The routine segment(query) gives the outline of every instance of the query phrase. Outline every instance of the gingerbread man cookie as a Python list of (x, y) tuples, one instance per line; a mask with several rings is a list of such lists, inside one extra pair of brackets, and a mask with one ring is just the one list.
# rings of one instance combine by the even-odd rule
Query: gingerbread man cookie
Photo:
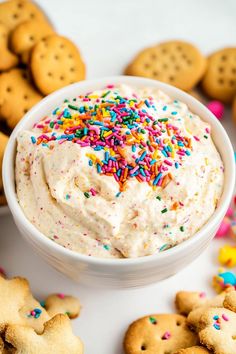
[(202, 315), (201, 320), (201, 330), (199, 333), (200, 342), (206, 346), (209, 350), (213, 350), (214, 354), (236, 354), (236, 314), (228, 309), (222, 308), (210, 308)]
[(131, 324), (126, 333), (124, 341), (124, 349), (126, 354), (140, 354), (145, 352), (145, 354), (161, 354), (172, 353), (177, 350), (190, 347), (197, 344), (198, 338), (187, 326), (186, 318), (177, 314), (161, 314), (157, 315), (152, 315), (141, 318)]
[(188, 315), (194, 308), (199, 307), (205, 304), (207, 300), (206, 293), (202, 292), (181, 291), (176, 294), (175, 303), (177, 309), (180, 313), (184, 315)]
[(75, 297), (63, 294), (64, 293), (60, 293), (58, 294), (53, 294), (48, 297), (45, 301), (45, 307), (49, 315), (52, 317), (59, 313), (67, 314), (69, 318), (73, 319), (79, 316), (81, 306), (79, 300)]
[(6, 330), (5, 337), (6, 341), (12, 344), (16, 350), (15, 354), (24, 354), (22, 353), (32, 354), (83, 354), (83, 346), (81, 340), (73, 334), (70, 321), (67, 315), (59, 314), (54, 317), (45, 323), (44, 330), (42, 334), (38, 335), (32, 328), (18, 325), (9, 325)]

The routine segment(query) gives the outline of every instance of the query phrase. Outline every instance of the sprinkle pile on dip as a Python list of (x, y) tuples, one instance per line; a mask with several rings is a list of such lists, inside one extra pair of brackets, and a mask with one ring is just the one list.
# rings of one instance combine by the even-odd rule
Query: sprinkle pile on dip
[(66, 99), (44, 117), (30, 130), (20, 132), (17, 141), (16, 170), (16, 183), (18, 200), (26, 216), (43, 234), (64, 247), (91, 256), (117, 258), (138, 257), (154, 254), (174, 246), (191, 237), (205, 224), (214, 212), (222, 192), (224, 173), (223, 163), (211, 138), (211, 127), (190, 111), (184, 103), (172, 99), (162, 92), (149, 88), (136, 88), (124, 85), (116, 86), (110, 85), (103, 89)]

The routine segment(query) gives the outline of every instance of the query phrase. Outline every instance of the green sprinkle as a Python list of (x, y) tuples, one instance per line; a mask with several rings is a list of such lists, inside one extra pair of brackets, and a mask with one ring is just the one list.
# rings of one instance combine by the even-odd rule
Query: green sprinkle
[(184, 232), (184, 226), (181, 226), (180, 229), (181, 232)]
[(110, 251), (110, 246), (108, 245), (103, 245), (103, 248), (108, 251), (109, 249)]
[(157, 122), (167, 122), (168, 120), (168, 118), (162, 118), (157, 120), (159, 121)]
[(50, 128), (52, 128), (53, 130), (54, 126), (55, 123), (54, 122), (50, 122), (49, 126), (50, 124)]
[(68, 193), (65, 197), (66, 200), (69, 200), (70, 199), (70, 195)]
[(149, 317), (150, 322), (153, 324), (157, 324), (157, 320), (153, 317)]
[(165, 213), (169, 210), (166, 208), (165, 208), (161, 211), (161, 213)]
[(158, 196), (155, 198), (158, 199), (160, 201), (162, 199), (160, 198), (162, 197)]
[(78, 110), (79, 108), (73, 105), (69, 104), (68, 103), (68, 108), (75, 110)]
[(205, 137), (203, 138), (208, 139), (208, 136), (206, 135), (203, 136)]
[(101, 96), (103, 98), (107, 96), (107, 94), (108, 96), (111, 91), (110, 90), (108, 91)]
[(90, 196), (88, 192), (84, 192), (84, 196), (87, 198), (91, 197)]

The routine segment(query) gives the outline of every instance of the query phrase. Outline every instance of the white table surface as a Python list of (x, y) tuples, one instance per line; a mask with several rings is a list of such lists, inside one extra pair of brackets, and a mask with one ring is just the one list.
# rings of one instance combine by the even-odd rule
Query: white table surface
[[(120, 74), (125, 66), (138, 50), (161, 40), (177, 38), (185, 39), (196, 43), (205, 54), (223, 46), (236, 45), (236, 24), (235, 20), (236, 8), (236, 0), (180, 0), (176, 1), (166, 0), (68, 0), (63, 2), (56, 0), (39, 0), (40, 5), (45, 9), (60, 33), (73, 39), (80, 48), (88, 68), (86, 77), (91, 78)], [(26, 276), (30, 281), (35, 296), (42, 299), (50, 292), (63, 292), (76, 295), (80, 298), (83, 307), (80, 318), (73, 321), (74, 330), (84, 341), (86, 354), (121, 354), (123, 334), (130, 322), (143, 315), (174, 310), (173, 301), (174, 295), (178, 290), (187, 289), (212, 291), (210, 284), (211, 278), (217, 271), (218, 265), (216, 260), (218, 247), (225, 242), (214, 240), (206, 251), (195, 261), (184, 270), (175, 276), (148, 288), (120, 291), (87, 288), (73, 282), (50, 267), (34, 253), (21, 237), (14, 224), (10, 215), (0, 217), (0, 266), (5, 268), (9, 276), (18, 275)], [(229, 111), (224, 120), (224, 124), (232, 139), (236, 144), (236, 129), (231, 120)]]

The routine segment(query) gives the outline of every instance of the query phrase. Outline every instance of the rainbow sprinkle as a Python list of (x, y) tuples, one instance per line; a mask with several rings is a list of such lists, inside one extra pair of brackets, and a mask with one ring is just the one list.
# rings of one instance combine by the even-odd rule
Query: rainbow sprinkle
[[(179, 168), (182, 164), (183, 159), (191, 156), (192, 141), (190, 137), (182, 133), (178, 126), (173, 123), (178, 115), (176, 111), (171, 112), (171, 117), (157, 118), (157, 108), (152, 97), (142, 100), (136, 96), (129, 98), (120, 96), (118, 92), (107, 89), (100, 96), (95, 93), (77, 97), (70, 101), (65, 100), (62, 108), (56, 108), (51, 117), (47, 117), (34, 126), (41, 131), (39, 137), (31, 136), (31, 143), (44, 146), (53, 149), (49, 142), (55, 142), (62, 144), (67, 141), (77, 144), (81, 147), (91, 147), (94, 152), (86, 154), (89, 166), (95, 166), (97, 173), (103, 175), (112, 176), (119, 185), (120, 193), (126, 189), (128, 180), (135, 179), (141, 183), (146, 182), (154, 188), (159, 187), (164, 188), (172, 179), (170, 168)], [(96, 192), (93, 188), (84, 193), (85, 197), (95, 196)], [(162, 110), (167, 111), (167, 106), (160, 106)], [(114, 87), (109, 84), (109, 88)], [(166, 212), (165, 208), (162, 212)]]

